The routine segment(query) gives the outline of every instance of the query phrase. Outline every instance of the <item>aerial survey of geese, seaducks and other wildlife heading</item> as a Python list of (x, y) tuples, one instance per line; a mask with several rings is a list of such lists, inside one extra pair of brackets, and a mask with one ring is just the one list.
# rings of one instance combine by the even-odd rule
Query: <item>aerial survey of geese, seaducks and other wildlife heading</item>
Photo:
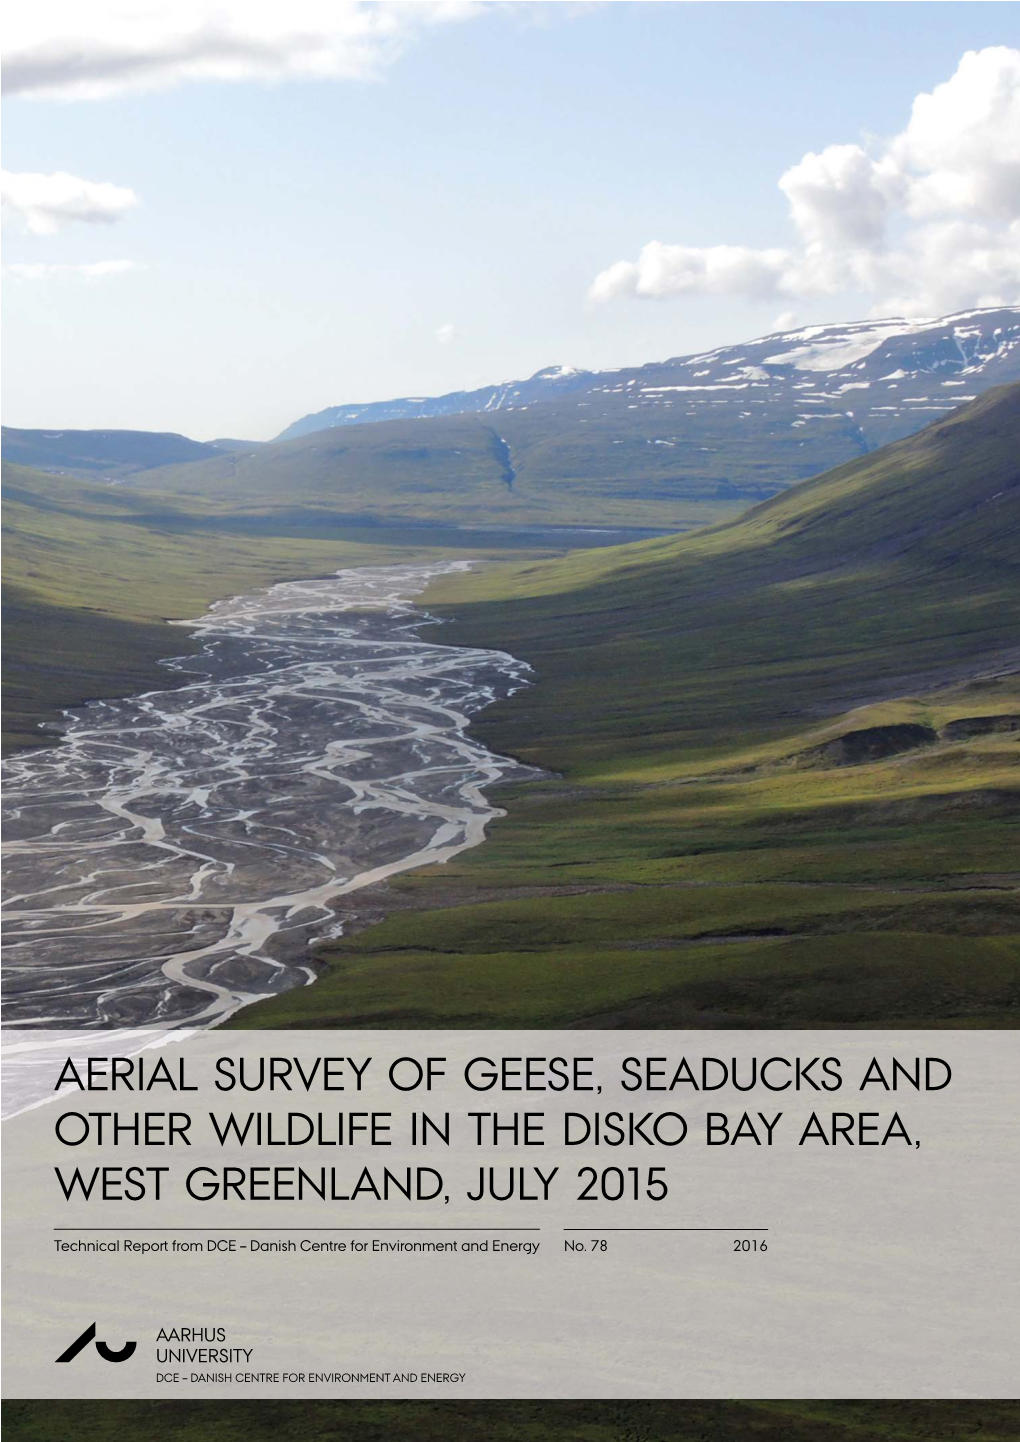
[[(917, 1035), (1015, 1030), (1020, 1001), (1020, 51), (1008, 41), (1009, 4), (392, 4), (388, 1), (14, 3), (5, 44), (5, 394), (3, 448), (3, 1025), (23, 1064), (3, 1110), (15, 1122), (48, 1105), (54, 1048), (94, 1056), (314, 1044), (313, 1034), (457, 1036), (536, 1036), (689, 1034), (733, 1037)], [(986, 1399), (838, 1402), (822, 1376), (814, 1400), (698, 1403), (598, 1400), (490, 1403), (455, 1394), (204, 1403), (204, 1393), (123, 1391), (116, 1290), (96, 1287), (96, 1313), (66, 1323), (84, 1400), (4, 1403), (19, 1440), (226, 1442), (345, 1437), (415, 1442), (956, 1442), (1020, 1437), (1018, 1408)], [(603, 1190), (591, 1230), (510, 1211), (517, 1264), (539, 1267), (562, 1239), (622, 1256), (656, 1312), (655, 1226), (622, 1225)], [(747, 1256), (792, 1263), (794, 1239), (766, 1204), (776, 1172), (732, 1184), (741, 1205), (705, 1220), (695, 1188), (667, 1227), (694, 1297), (708, 1275), (694, 1247), (739, 1215), (753, 1223)], [(357, 1321), (385, 1368), (464, 1378), (481, 1357), (411, 1355), (379, 1289)], [(745, 1262), (710, 1283), (740, 1319), (716, 1365), (727, 1378), (770, 1300)], [(829, 1234), (812, 1238), (839, 1271), (848, 1312), (896, 1239)], [(380, 1267), (399, 1264), (423, 1307), (443, 1290), (393, 1224)], [(629, 1316), (589, 1274), (563, 1296), (624, 1336)], [(68, 1301), (50, 1264), (39, 1272), (25, 1326)], [(558, 1343), (566, 1370), (580, 1312), (565, 1306)], [(784, 1280), (791, 1296), (813, 1288), (807, 1251)], [(352, 1305), (336, 1226), (335, 1233), (339, 1307)], [(961, 1237), (981, 1215), (951, 1195)], [(423, 1234), (411, 1207), (386, 1218)]]

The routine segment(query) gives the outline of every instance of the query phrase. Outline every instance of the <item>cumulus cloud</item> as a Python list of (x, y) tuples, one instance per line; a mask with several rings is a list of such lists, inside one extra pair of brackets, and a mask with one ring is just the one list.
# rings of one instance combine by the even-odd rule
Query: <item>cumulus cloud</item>
[(689, 294), (730, 294), (756, 300), (806, 298), (853, 290), (874, 297), (873, 313), (919, 314), (1016, 301), (1020, 294), (1020, 50), (1003, 46), (965, 53), (951, 79), (914, 99), (906, 129), (884, 144), (868, 149), (858, 144), (835, 144), (807, 154), (777, 181), (787, 201), (795, 239), (787, 249), (758, 249), (733, 245), (689, 246), (652, 241), (631, 261), (618, 261), (597, 275), (589, 293), (596, 302), (620, 297), (659, 298)]
[(606, 300), (625, 294), (660, 297), (697, 293), (719, 294), (732, 293), (756, 299), (773, 294), (788, 264), (788, 254), (781, 250), (756, 250), (739, 246), (688, 247), (652, 241), (643, 248), (636, 262), (621, 261), (602, 272), (593, 283), (591, 294), (595, 300)]
[(0, 202), (5, 217), (15, 217), (30, 233), (47, 236), (68, 223), (109, 224), (139, 203), (132, 189), (105, 182), (90, 181), (62, 172), (50, 174), (0, 171)]
[(99, 280), (143, 269), (137, 262), (125, 259), (80, 264), (62, 263), (12, 263), (4, 268), (7, 273), (19, 279), (38, 281), (56, 278), (79, 278), (89, 280)]
[(952, 212), (1010, 221), (1020, 216), (1020, 48), (995, 47), (965, 54), (952, 78), (915, 99), (908, 127), (891, 145), (891, 160), (910, 175), (909, 210), (919, 216)]
[(371, 79), (400, 55), (408, 42), (426, 27), (462, 19), (483, 7), (468, 0), (382, 0), (286, 0), (245, 0), (244, 4), (225, 5), (213, 0), (92, 0), (38, 0), (14, 7), (7, 23), (3, 86), (5, 93), (46, 99), (95, 100), (125, 92), (166, 88), (189, 81), (284, 81), (290, 79)]
[(857, 144), (831, 145), (820, 153), (810, 152), (780, 177), (779, 187), (788, 199), (793, 224), (806, 244), (829, 248), (843, 247), (854, 248), (875, 246), (883, 242), (890, 213), (902, 195), (902, 178), (894, 164), (886, 156), (876, 162)]
[(436, 339), (441, 345), (447, 346), (453, 344), (458, 337), (458, 332), (456, 327), (451, 323), (444, 323), (438, 327), (435, 333)]

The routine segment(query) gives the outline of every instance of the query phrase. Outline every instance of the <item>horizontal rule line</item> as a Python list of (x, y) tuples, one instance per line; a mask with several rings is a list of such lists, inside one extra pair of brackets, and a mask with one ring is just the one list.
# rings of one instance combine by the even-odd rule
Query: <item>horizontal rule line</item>
[(756, 1228), (740, 1227), (600, 1227), (575, 1227), (563, 1228), (564, 1231), (577, 1232), (602, 1232), (611, 1231), (634, 1232), (764, 1232), (770, 1229), (766, 1227)]

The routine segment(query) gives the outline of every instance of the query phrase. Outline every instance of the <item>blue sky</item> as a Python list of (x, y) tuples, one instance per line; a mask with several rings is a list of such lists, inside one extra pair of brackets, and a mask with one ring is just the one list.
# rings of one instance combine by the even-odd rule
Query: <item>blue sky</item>
[[(785, 323), (862, 317), (892, 303), (928, 310), (1020, 297), (1014, 180), (994, 154), (1007, 112), (970, 118), (971, 138), (949, 154), (942, 125), (903, 139), (915, 97), (952, 80), (965, 52), (997, 47), (997, 58), (945, 96), (952, 115), (993, 80), (1010, 117), (1017, 113), (1016, 73), (1001, 47), (1018, 45), (1017, 5), (972, 3), (639, 3), (478, 7), (411, 30), (371, 78), (198, 79), (154, 67), (134, 88), (83, 99), (59, 78), (4, 100), (5, 169), (40, 183), (57, 172), (133, 192), (137, 205), (96, 200), (96, 213), (78, 221), (55, 209), (52, 226), (15, 186), (5, 237), (5, 424), (30, 426), (131, 427), (267, 439), (300, 415), (330, 404), (471, 387), (562, 363), (593, 367), (633, 364), (743, 339)], [(821, 177), (802, 167), (784, 194), (778, 178), (831, 146)], [(860, 236), (857, 221), (873, 200), (884, 237)], [(98, 275), (80, 269), (113, 261), (134, 266)], [(110, 8), (84, 0), (75, 13), (81, 19)], [(65, 8), (54, 4), (51, 35), (59, 37)], [(30, 58), (39, 34), (14, 39)], [(988, 270), (988, 234), (999, 248)], [(975, 192), (960, 200), (961, 174)]]

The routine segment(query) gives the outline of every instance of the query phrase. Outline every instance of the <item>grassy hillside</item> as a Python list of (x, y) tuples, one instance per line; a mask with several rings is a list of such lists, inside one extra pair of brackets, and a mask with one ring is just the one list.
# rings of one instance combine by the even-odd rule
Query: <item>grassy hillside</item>
[(299, 505), (320, 510), (394, 518), (499, 525), (603, 525), (685, 530), (734, 516), (748, 506), (831, 464), (833, 456), (855, 455), (860, 447), (846, 438), (846, 417), (819, 417), (808, 433), (792, 429), (788, 419), (743, 430), (728, 415), (678, 459), (675, 437), (684, 424), (670, 410), (607, 403), (606, 412), (581, 416), (549, 405), (493, 415), (442, 417), (345, 426), (262, 447), (252, 453), (147, 471), (138, 483), (174, 493), (213, 498), (243, 510), (254, 502)]
[(197, 442), (178, 434), (127, 430), (47, 430), (4, 427), (2, 433), (4, 458), (12, 463), (47, 471), (79, 475), (87, 479), (120, 478), (151, 467), (193, 462), (216, 457), (218, 450), (216, 444)]
[[(253, 501), (380, 516), (488, 524), (625, 525), (681, 532), (730, 518), (796, 483), (916, 432), (928, 419), (1020, 375), (1020, 311), (1007, 307), (914, 328), (886, 321), (782, 333), (698, 355), (603, 373), (545, 370), (527, 380), (438, 397), (336, 407), (297, 422), (286, 439), (246, 454), (148, 472), (141, 483), (249, 507)], [(851, 361), (846, 352), (848, 339), (860, 349), (861, 354)]]
[[(160, 658), (189, 651), (189, 636), (165, 622), (198, 614), (213, 600), (290, 577), (321, 575), (345, 565), (383, 562), (445, 553), (469, 539), (445, 530), (415, 531), (337, 524), (312, 527), (283, 513), (273, 517), (253, 513), (244, 521), (203, 503), (181, 501), (4, 465), (4, 749), (43, 744), (49, 739), (38, 727), (57, 719), (60, 708), (97, 697), (123, 694), (159, 684), (168, 674), (157, 665)], [(478, 551), (478, 536), (469, 540)]]
[(922, 1442), (958, 1442), (978, 1436), (985, 1442), (1013, 1442), (1020, 1434), (1020, 1405), (1008, 1402), (955, 1401), (939, 1402), (702, 1402), (698, 1401), (414, 1402), (300, 1400), (293, 1402), (173, 1402), (64, 1402), (8, 1401), (3, 1404), (3, 1421), (18, 1442), (50, 1442), (54, 1436), (73, 1437), (78, 1442), (138, 1442), (155, 1437), (171, 1442), (310, 1442), (341, 1438), (356, 1442), (570, 1442)]
[(455, 621), (442, 639), (504, 647), (534, 663), (537, 684), (480, 716), (476, 729), (492, 745), (560, 773), (505, 793), (509, 812), (486, 845), (442, 868), (395, 881), (384, 898), (352, 898), (352, 930), (386, 910), (389, 919), (326, 951), (326, 973), (315, 985), (245, 1011), (238, 1025), (985, 1025), (1014, 1024), (1020, 997), (1020, 914), (1017, 909), (1020, 727), (1020, 386), (1000, 389), (913, 438), (800, 486), (730, 524), (699, 534), (480, 572), (434, 586), (428, 603)]

